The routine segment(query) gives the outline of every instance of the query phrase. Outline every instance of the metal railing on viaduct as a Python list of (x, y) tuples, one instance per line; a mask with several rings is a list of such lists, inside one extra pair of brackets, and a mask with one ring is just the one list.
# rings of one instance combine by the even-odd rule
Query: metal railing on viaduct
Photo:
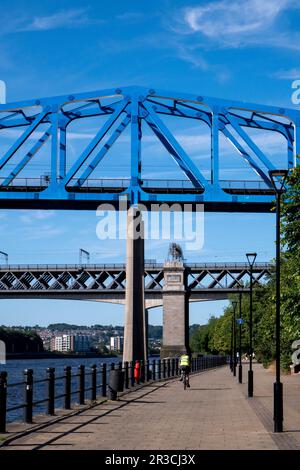
[[(88, 299), (104, 297), (116, 298), (125, 299), (126, 275), (126, 264), (106, 264), (102, 265), (90, 264), (86, 265), (40, 264), (34, 265), (0, 265), (0, 298), (34, 297), (57, 298), (84, 298)], [(200, 293), (211, 292), (235, 292), (242, 286), (246, 291), (250, 278), (249, 267), (247, 263), (195, 263), (185, 265), (186, 279), (186, 290), (190, 292), (192, 298)], [(145, 296), (149, 295), (153, 298), (160, 298), (165, 283), (164, 272), (164, 265), (157, 263), (145, 263), (144, 277), (145, 281)], [(253, 283), (257, 285), (263, 284), (271, 273), (273, 268), (271, 263), (255, 263), (253, 270)]]
[[(163, 380), (172, 379), (179, 376), (179, 358), (170, 358), (160, 360), (140, 361), (139, 375), (135, 375), (135, 362), (111, 363), (108, 370), (106, 363), (102, 363), (100, 367), (95, 364), (88, 368), (80, 364), (74, 374), (71, 366), (64, 367), (64, 372), (57, 375), (54, 367), (46, 368), (44, 378), (35, 379), (33, 369), (24, 369), (24, 380), (14, 383), (9, 383), (9, 377), (6, 371), (0, 372), (0, 433), (6, 432), (7, 423), (22, 419), (26, 423), (33, 423), (34, 414), (45, 412), (50, 416), (54, 416), (57, 409), (71, 410), (73, 405), (82, 405), (96, 403), (98, 399), (106, 400), (113, 397), (112, 383), (110, 379), (116, 369), (120, 371), (121, 380), (118, 384), (118, 392), (134, 390), (136, 385)], [(191, 374), (225, 365), (227, 361), (227, 356), (204, 356), (191, 359)]]

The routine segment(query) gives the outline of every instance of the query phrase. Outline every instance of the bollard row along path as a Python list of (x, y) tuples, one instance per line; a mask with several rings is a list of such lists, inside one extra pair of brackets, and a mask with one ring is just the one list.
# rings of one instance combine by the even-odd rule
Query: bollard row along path
[(77, 415), (67, 417), (60, 422), (32, 432), (26, 436), (11, 441), (1, 449), (5, 450), (59, 449), (76, 450), (95, 449), (132, 450), (149, 449), (153, 450), (220, 449), (300, 449), (300, 408), (299, 403), (300, 375), (283, 377), (286, 400), (284, 404), (285, 418), (285, 432), (280, 434), (272, 434), (272, 394), (273, 374), (263, 369), (261, 365), (254, 364), (254, 398), (247, 399), (247, 384), (238, 384), (226, 366), (198, 373), (191, 377), (191, 388), (186, 390), (178, 379), (153, 383), (121, 396), (117, 402), (107, 401)]

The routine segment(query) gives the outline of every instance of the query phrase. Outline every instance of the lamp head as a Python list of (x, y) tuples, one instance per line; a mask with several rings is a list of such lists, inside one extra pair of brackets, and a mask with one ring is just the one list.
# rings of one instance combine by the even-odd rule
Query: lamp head
[(284, 191), (285, 189), (284, 187), (289, 171), (284, 169), (280, 170), (280, 169), (269, 170), (269, 176), (272, 183), (272, 185), (276, 193), (280, 193)]
[(248, 262), (251, 267), (253, 267), (253, 266), (255, 262), (256, 256), (257, 258), (257, 253), (247, 253), (246, 255)]

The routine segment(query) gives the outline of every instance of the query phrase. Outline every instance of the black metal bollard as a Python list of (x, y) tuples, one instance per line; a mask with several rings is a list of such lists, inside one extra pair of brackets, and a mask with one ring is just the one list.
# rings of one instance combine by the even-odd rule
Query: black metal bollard
[(91, 367), (92, 370), (91, 377), (91, 398), (92, 401), (96, 401), (97, 391), (97, 367), (94, 363)]
[(158, 380), (162, 379), (161, 378), (161, 359), (159, 359), (158, 364)]
[(150, 367), (149, 360), (147, 360), (146, 363), (146, 380), (147, 382), (150, 381)]
[(162, 371), (163, 379), (167, 378), (166, 377), (166, 359), (163, 359), (162, 364), (163, 366)]
[(32, 423), (33, 411), (33, 370), (31, 369), (26, 369), (24, 370), (25, 380), (25, 385), (24, 392), (25, 398), (24, 419), (25, 423)]
[(71, 366), (66, 366), (64, 369), (65, 374), (64, 375), (64, 408), (68, 410), (69, 409), (71, 409)]
[(170, 359), (167, 359), (167, 377), (170, 378), (171, 370), (171, 368)]
[(134, 372), (134, 361), (131, 361), (130, 364), (130, 383), (131, 387), (134, 387), (135, 383)]
[(5, 434), (6, 430), (6, 418), (7, 398), (7, 373), (8, 372), (4, 371), (0, 373), (0, 432)]
[(145, 365), (143, 360), (141, 360), (140, 363), (140, 382), (143, 383), (145, 382)]
[(172, 358), (171, 363), (171, 372), (173, 378), (175, 374), (175, 360), (176, 359)]
[(129, 376), (128, 363), (126, 360), (124, 363), (124, 385), (127, 390), (129, 387)]
[(119, 362), (119, 366), (118, 368), (121, 374), (120, 376), (119, 391), (123, 391), (124, 389), (125, 375), (123, 369), (123, 363), (121, 362)]
[(156, 379), (156, 360), (153, 360), (152, 363), (152, 380), (155, 381)]
[(48, 368), (47, 369), (48, 389), (48, 401), (47, 414), (53, 416), (55, 413), (55, 368), (50, 367)]
[(85, 401), (85, 367), (84, 365), (80, 365), (79, 367), (78, 365), (79, 375), (78, 373), (79, 381), (78, 380), (79, 387), (79, 391), (78, 389), (79, 397), (79, 403), (80, 405), (84, 405)]
[(108, 394), (109, 400), (117, 400), (117, 393), (123, 391), (124, 387), (124, 372), (119, 368), (117, 369), (111, 369), (110, 372), (109, 377)]
[(101, 367), (101, 388), (102, 390), (101, 395), (104, 397), (108, 396), (107, 395), (107, 378), (106, 365), (104, 362)]
[(178, 376), (179, 372), (179, 360), (177, 357), (175, 360), (175, 375)]

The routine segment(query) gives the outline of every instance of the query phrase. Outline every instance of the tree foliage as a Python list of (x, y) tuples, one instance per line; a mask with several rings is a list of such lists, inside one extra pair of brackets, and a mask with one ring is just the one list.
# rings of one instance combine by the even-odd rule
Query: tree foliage
[(3, 327), (0, 327), (0, 340), (4, 341), (6, 348), (6, 352), (9, 353), (37, 352), (43, 352), (43, 343), (39, 335), (34, 331), (26, 331), (14, 330)]
[[(284, 369), (289, 369), (292, 354), (291, 345), (294, 340), (300, 339), (300, 166), (291, 171), (288, 180), (288, 189), (282, 198), (281, 241), (283, 248), (281, 255), (281, 364)], [(265, 285), (258, 287), (254, 285), (253, 300), (253, 348), (257, 359), (266, 366), (275, 360), (276, 352), (275, 334), (276, 278), (274, 270)], [(237, 296), (230, 296), (230, 304), (219, 319), (211, 318), (207, 325), (202, 325), (193, 335), (191, 342), (193, 349), (209, 353), (216, 351), (223, 354), (231, 351), (231, 338), (233, 311), (232, 300), (238, 300)], [(245, 322), (242, 328), (242, 352), (249, 352), (249, 295), (243, 294), (242, 299), (242, 315)]]

